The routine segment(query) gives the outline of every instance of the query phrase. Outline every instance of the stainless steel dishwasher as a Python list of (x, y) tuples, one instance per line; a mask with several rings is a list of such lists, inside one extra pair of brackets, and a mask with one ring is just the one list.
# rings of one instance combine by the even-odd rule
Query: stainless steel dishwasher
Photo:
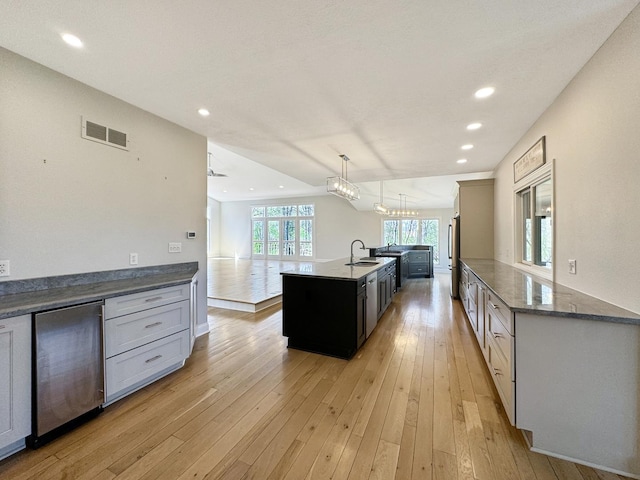
[(366, 280), (366, 337), (368, 338), (377, 324), (378, 299), (377, 301), (378, 294), (377, 271), (367, 275)]
[(33, 409), (32, 434), (26, 441), (31, 447), (36, 448), (99, 413), (104, 402), (103, 301), (33, 314), (33, 376), (32, 405)]

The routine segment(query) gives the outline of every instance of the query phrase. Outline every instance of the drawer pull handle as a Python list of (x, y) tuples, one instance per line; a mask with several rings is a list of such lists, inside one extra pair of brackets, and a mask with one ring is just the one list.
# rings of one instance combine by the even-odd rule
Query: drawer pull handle
[(493, 309), (498, 310), (499, 308), (499, 307), (491, 302), (488, 302), (488, 305)]
[(496, 339), (503, 338), (503, 335), (499, 333), (494, 333), (492, 332), (493, 337)]
[(0, 330), (3, 329), (7, 328), (6, 327), (5, 325), (0, 325)]
[(494, 369), (494, 374), (501, 377), (502, 373), (499, 369), (495, 368)]
[(145, 363), (150, 363), (159, 359), (162, 358), (162, 355), (157, 355), (145, 361)]
[(155, 322), (151, 324), (145, 326), (144, 328), (151, 328), (157, 326), (162, 325), (162, 322), (158, 322), (160, 321), (156, 322)]
[(145, 302), (152, 302), (160, 300), (162, 300), (163, 297), (161, 296), (157, 296), (145, 300)]

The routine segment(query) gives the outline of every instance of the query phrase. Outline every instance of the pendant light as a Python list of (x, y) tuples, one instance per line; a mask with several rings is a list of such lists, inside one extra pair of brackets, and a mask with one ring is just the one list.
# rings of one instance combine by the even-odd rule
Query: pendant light
[(373, 208), (375, 213), (377, 213), (381, 215), (389, 215), (390, 210), (383, 202), (383, 183), (384, 182), (380, 181), (380, 200), (378, 203), (374, 203)]
[[(418, 216), (419, 212), (415, 210), (411, 210), (407, 209), (406, 202), (406, 197), (407, 195), (400, 193), (400, 208), (397, 210), (391, 210), (388, 215), (389, 217), (396, 218), (414, 218)], [(403, 201), (403, 196), (404, 198), (404, 204)]]
[(350, 160), (345, 154), (338, 155), (342, 158), (342, 176), (327, 177), (327, 192), (328, 192), (349, 200), (355, 200), (360, 198), (360, 188), (349, 182), (347, 178), (347, 162)]

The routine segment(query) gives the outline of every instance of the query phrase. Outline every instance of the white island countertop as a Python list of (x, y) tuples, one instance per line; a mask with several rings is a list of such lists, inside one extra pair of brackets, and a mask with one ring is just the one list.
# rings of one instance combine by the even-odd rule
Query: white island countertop
[(357, 280), (362, 278), (388, 264), (395, 261), (395, 258), (379, 257), (373, 258), (371, 257), (355, 258), (355, 261), (377, 262), (373, 265), (355, 266), (346, 265), (351, 261), (348, 257), (326, 262), (300, 262), (294, 267), (279, 273), (282, 275), (299, 276), (319, 278), (330, 278), (340, 280)]

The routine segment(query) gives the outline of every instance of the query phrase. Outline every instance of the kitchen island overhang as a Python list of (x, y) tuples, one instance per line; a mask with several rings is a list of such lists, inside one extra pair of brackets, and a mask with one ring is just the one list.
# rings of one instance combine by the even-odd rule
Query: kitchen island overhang
[(283, 283), (282, 307), (283, 325), (283, 335), (288, 337), (288, 347), (346, 359), (351, 358), (366, 339), (366, 278), (375, 271), (394, 270), (396, 260), (392, 258), (379, 258), (367, 265), (346, 265), (351, 262), (346, 258), (323, 263), (301, 263), (293, 269), (281, 272)]

